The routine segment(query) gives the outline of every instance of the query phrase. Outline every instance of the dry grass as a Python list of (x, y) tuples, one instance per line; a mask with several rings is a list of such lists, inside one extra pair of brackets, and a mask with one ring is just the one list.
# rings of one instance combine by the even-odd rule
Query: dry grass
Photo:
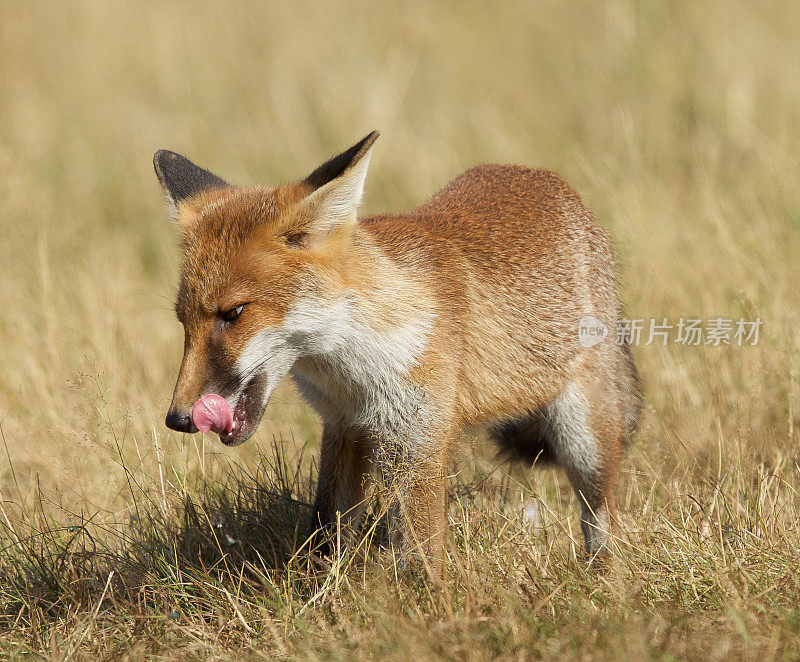
[[(800, 210), (800, 13), (795, 2), (744, 3), (643, 1), (359, 5), (320, 3), (220, 6), (209, 3), (25, 3), (9, 0), (0, 7), (0, 390), (0, 629), (0, 655), (14, 659), (384, 658), (768, 659), (800, 657), (800, 457), (797, 446)], [(472, 163), (489, 160), (547, 166), (562, 172), (581, 192), (617, 241), (625, 299), (631, 317), (757, 317), (765, 321), (760, 344), (745, 348), (643, 346), (635, 352), (647, 386), (643, 433), (624, 464), (619, 494), (624, 514), (614, 569), (602, 576), (585, 570), (579, 558), (575, 501), (558, 473), (506, 474), (479, 443), (467, 444), (454, 481), (449, 557), (443, 582), (396, 581), (392, 562), (376, 548), (369, 559), (343, 558), (329, 574), (311, 571), (293, 551), (311, 489), (318, 424), (288, 385), (273, 399), (258, 438), (237, 449), (223, 449), (215, 440), (171, 434), (162, 425), (181, 351), (181, 330), (170, 309), (179, 255), (149, 160), (158, 147), (181, 151), (238, 183), (270, 182), (298, 176), (374, 127), (382, 130), (368, 185), (366, 211), (409, 208)], [(538, 527), (521, 515), (535, 503)]]

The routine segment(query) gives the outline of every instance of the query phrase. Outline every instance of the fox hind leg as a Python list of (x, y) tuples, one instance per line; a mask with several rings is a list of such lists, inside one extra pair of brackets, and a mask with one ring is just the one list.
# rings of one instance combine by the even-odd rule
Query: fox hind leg
[(586, 552), (590, 559), (607, 552), (609, 535), (616, 514), (613, 491), (620, 448), (620, 436), (612, 416), (614, 407), (607, 410), (593, 398), (588, 397), (585, 389), (576, 383), (570, 383), (556, 398), (541, 409), (524, 417), (492, 426), (490, 432), (503, 454), (511, 459), (533, 464), (557, 463), (565, 472), (579, 499), (581, 510), (581, 527), (584, 538)]
[(550, 403), (545, 407), (543, 415), (554, 456), (557, 462), (566, 473), (579, 499), (581, 510), (581, 527), (588, 556), (592, 559), (607, 552), (610, 532), (615, 520), (616, 512), (614, 498), (614, 489), (620, 444), (619, 427), (609, 420), (609, 410), (603, 410), (602, 403), (588, 396), (585, 389), (575, 383), (571, 383)]

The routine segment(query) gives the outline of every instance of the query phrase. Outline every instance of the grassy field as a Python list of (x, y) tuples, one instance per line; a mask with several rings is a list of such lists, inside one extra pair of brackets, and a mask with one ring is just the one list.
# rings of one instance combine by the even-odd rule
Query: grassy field
[[(2, 659), (472, 659), (499, 658), (760, 660), (800, 658), (800, 399), (798, 395), (800, 294), (800, 11), (795, 1), (756, 3), (589, 0), (572, 3), (237, 3), (7, 2), (0, 6), (0, 649)], [(630, 318), (762, 319), (756, 347), (642, 343), (634, 350), (645, 384), (646, 407), (641, 434), (624, 463), (618, 492), (622, 514), (613, 567), (602, 575), (586, 569), (581, 559), (575, 498), (556, 471), (508, 472), (479, 438), (466, 440), (454, 471), (448, 558), (442, 581), (400, 580), (381, 548), (339, 559), (328, 574), (312, 571), (295, 551), (313, 486), (319, 423), (288, 383), (274, 396), (257, 437), (238, 449), (224, 448), (215, 438), (172, 434), (163, 424), (182, 350), (182, 329), (171, 311), (180, 254), (150, 162), (157, 148), (174, 149), (240, 184), (271, 183), (298, 177), (374, 128), (381, 129), (367, 186), (365, 213), (413, 207), (461, 171), (479, 162), (514, 162), (556, 169), (578, 189), (616, 241), (624, 301)]]

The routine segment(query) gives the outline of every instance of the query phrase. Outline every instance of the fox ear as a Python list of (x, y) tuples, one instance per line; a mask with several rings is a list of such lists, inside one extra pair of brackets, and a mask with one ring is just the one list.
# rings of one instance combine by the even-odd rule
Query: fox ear
[(154, 166), (157, 177), (165, 192), (173, 219), (177, 219), (178, 208), (180, 203), (202, 191), (229, 187), (229, 184), (212, 173), (199, 167), (186, 158), (174, 152), (166, 150), (159, 150), (154, 156)]
[(315, 233), (328, 231), (341, 225), (355, 221), (357, 208), (361, 201), (372, 148), (379, 135), (379, 131), (373, 131), (355, 145), (321, 165), (302, 181), (313, 191), (300, 203), (309, 213), (309, 230)]

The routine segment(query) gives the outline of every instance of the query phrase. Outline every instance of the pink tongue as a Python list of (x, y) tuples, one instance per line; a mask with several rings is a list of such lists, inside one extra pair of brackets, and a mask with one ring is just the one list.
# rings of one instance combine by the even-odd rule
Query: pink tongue
[(225, 432), (230, 433), (233, 428), (233, 412), (227, 400), (216, 394), (208, 394), (199, 399), (195, 404), (192, 411), (192, 417), (194, 424), (201, 432), (206, 433), (210, 431), (217, 433)]

